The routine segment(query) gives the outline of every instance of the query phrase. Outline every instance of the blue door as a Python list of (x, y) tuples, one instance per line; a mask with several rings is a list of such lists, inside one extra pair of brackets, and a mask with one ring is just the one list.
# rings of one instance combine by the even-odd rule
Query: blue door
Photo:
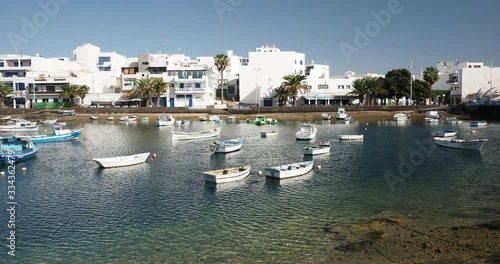
[(160, 106), (165, 107), (166, 105), (166, 97), (160, 97)]
[(191, 108), (193, 105), (193, 99), (191, 98), (189, 98), (189, 107)]
[(173, 103), (175, 103), (174, 98), (170, 98), (170, 107), (174, 107), (175, 104)]

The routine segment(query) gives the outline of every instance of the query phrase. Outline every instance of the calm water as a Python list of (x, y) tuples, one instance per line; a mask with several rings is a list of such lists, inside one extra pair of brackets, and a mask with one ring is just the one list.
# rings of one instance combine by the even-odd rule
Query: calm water
[[(40, 145), (38, 156), (32, 160), (17, 164), (16, 184), (18, 207), (16, 211), (16, 258), (7, 257), (7, 247), (1, 247), (1, 263), (127, 263), (148, 262), (187, 263), (212, 262), (241, 263), (298, 262), (321, 259), (332, 236), (321, 229), (326, 224), (351, 222), (383, 215), (397, 214), (427, 220), (445, 225), (486, 220), (497, 217), (500, 210), (500, 184), (498, 180), (500, 136), (500, 124), (491, 123), (472, 135), (468, 122), (454, 127), (462, 138), (484, 137), (489, 139), (481, 152), (464, 151), (444, 148), (425, 143), (432, 130), (452, 127), (448, 125), (431, 125), (415, 121), (400, 124), (390, 121), (363, 123), (339, 124), (335, 121), (316, 122), (319, 131), (316, 142), (331, 141), (332, 153), (313, 158), (321, 168), (301, 177), (280, 181), (267, 179), (257, 174), (266, 167), (305, 160), (301, 149), (311, 143), (294, 140), (300, 122), (284, 122), (278, 125), (261, 127), (244, 123), (224, 123), (221, 139), (240, 137), (246, 139), (243, 148), (237, 153), (211, 155), (208, 145), (214, 139), (172, 143), (170, 127), (158, 128), (152, 124), (128, 124), (103, 121), (98, 123), (68, 124), (72, 128), (84, 127), (85, 131), (80, 141)], [(219, 185), (205, 184), (201, 171), (243, 164), (252, 164), (252, 173), (243, 181)], [(139, 166), (101, 170), (91, 159), (138, 153), (147, 151), (158, 153), (158, 159)], [(0, 176), (1, 238), (7, 238), (7, 176)], [(340, 142), (335, 138), (341, 134), (365, 134), (364, 142)], [(219, 125), (209, 122), (193, 122), (186, 130), (208, 129)], [(277, 130), (279, 136), (261, 139), (258, 132)], [(392, 190), (386, 178), (399, 180)], [(20, 167), (26, 167), (28, 172), (22, 173)]]

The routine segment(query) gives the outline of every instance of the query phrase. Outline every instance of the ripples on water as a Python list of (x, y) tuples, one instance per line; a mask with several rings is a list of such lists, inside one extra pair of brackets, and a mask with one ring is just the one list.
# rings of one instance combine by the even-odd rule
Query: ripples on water
[[(228, 154), (211, 154), (208, 145), (213, 139), (172, 143), (171, 128), (150, 125), (100, 121), (99, 123), (73, 124), (75, 128), (84, 126), (85, 131), (80, 141), (41, 145), (37, 158), (17, 165), (29, 169), (26, 173), (17, 173), (17, 198), (19, 205), (17, 212), (18, 251), (25, 262), (106, 262), (122, 263), (149, 262), (224, 262), (243, 263), (321, 260), (322, 250), (329, 245), (329, 237), (321, 228), (326, 225), (356, 221), (384, 214), (396, 214), (432, 220), (439, 223), (476, 221), (490, 219), (500, 210), (500, 187), (496, 178), (498, 168), (499, 124), (490, 124), (474, 136), (467, 124), (455, 127), (463, 137), (486, 137), (490, 139), (480, 153), (442, 148), (429, 144), (432, 153), (412, 161), (420, 164), (403, 172), (405, 177), (391, 191), (385, 177), (389, 172), (398, 175), (400, 166), (416, 155), (420, 143), (430, 139), (430, 130), (449, 128), (445, 125), (432, 126), (417, 122), (400, 124), (385, 122), (339, 124), (335, 122), (317, 122), (319, 136), (314, 142), (330, 141), (333, 147), (330, 154), (314, 157), (316, 164), (323, 167), (300, 177), (281, 181), (264, 178), (256, 173), (267, 167), (310, 159), (303, 156), (302, 149), (311, 142), (296, 141), (294, 136), (301, 122), (284, 122), (275, 126), (259, 126), (243, 123), (224, 123), (221, 139), (241, 137), (246, 141), (240, 151)], [(238, 165), (252, 164), (252, 173), (243, 181), (216, 185), (203, 183), (202, 171)], [(157, 160), (133, 167), (100, 170), (91, 159), (138, 153), (147, 151), (158, 153)], [(364, 142), (341, 142), (336, 139), (339, 134), (365, 134)], [(219, 126), (209, 122), (193, 122), (186, 130), (199, 130)], [(0, 200), (6, 201), (6, 176), (0, 178)], [(276, 137), (260, 138), (259, 131), (279, 131)], [(3, 201), (0, 209), (4, 211), (6, 205)]]

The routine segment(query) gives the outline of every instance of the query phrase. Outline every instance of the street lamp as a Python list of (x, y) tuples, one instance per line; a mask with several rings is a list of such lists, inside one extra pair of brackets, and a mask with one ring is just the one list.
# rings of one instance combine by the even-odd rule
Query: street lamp
[(260, 110), (259, 99), (260, 95), (259, 97), (258, 88), (258, 72), (262, 69), (260, 68), (253, 68), (253, 71), (254, 69), (256, 73), (255, 74), (256, 81), (255, 84), (256, 100), (256, 105), (259, 106), (259, 110)]
[(187, 105), (187, 101), (186, 88), (187, 84), (186, 79), (187, 77), (187, 73), (184, 69), (183, 73), (184, 81), (184, 94), (185, 108)]
[(413, 64), (411, 59), (411, 63), (409, 67), (411, 75), (410, 76), (410, 105), (411, 105), (413, 101), (412, 100), (412, 90), (413, 74), (413, 70), (415, 67), (414, 68)]

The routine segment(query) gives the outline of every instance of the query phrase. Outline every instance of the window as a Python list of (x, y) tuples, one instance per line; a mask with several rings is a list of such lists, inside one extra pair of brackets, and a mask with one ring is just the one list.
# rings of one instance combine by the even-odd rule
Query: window
[(25, 83), (16, 83), (16, 85), (15, 90), (19, 91), (23, 91), (26, 90)]
[(58, 98), (54, 98), (53, 101), (54, 103), (58, 103)]
[(146, 62), (142, 62), (142, 65), (148, 65), (150, 63)]
[(326, 84), (320, 84), (319, 86), (318, 84), (318, 89), (329, 89), (328, 85)]
[(133, 79), (124, 79), (124, 81), (123, 85), (126, 86), (134, 86), (135, 84), (135, 80)]
[(135, 74), (137, 71), (137, 69), (135, 68), (123, 68), (122, 71), (123, 74)]
[(351, 85), (346, 85), (346, 89), (351, 89)]
[(344, 85), (338, 85), (338, 89), (344, 89)]
[(110, 57), (99, 57), (98, 60), (99, 63), (97, 64), (101, 65), (105, 63), (109, 63), (110, 61)]
[(233, 85), (229, 86), (228, 87), (228, 91), (227, 93), (231, 95), (235, 95), (236, 93), (236, 91), (235, 86), (231, 86)]
[(111, 67), (99, 67), (99, 71), (111, 71)]
[(46, 86), (46, 92), (55, 92), (55, 86)]
[(185, 87), (184, 84), (185, 83), (179, 83), (179, 88), (183, 89)]
[(300, 65), (303, 65), (303, 61), (301, 59), (300, 61)]
[(197, 83), (199, 82), (195, 83), (195, 87), (193, 88), (201, 88), (201, 83)]
[(0, 67), (4, 67), (4, 61), (2, 60), (0, 60)]

